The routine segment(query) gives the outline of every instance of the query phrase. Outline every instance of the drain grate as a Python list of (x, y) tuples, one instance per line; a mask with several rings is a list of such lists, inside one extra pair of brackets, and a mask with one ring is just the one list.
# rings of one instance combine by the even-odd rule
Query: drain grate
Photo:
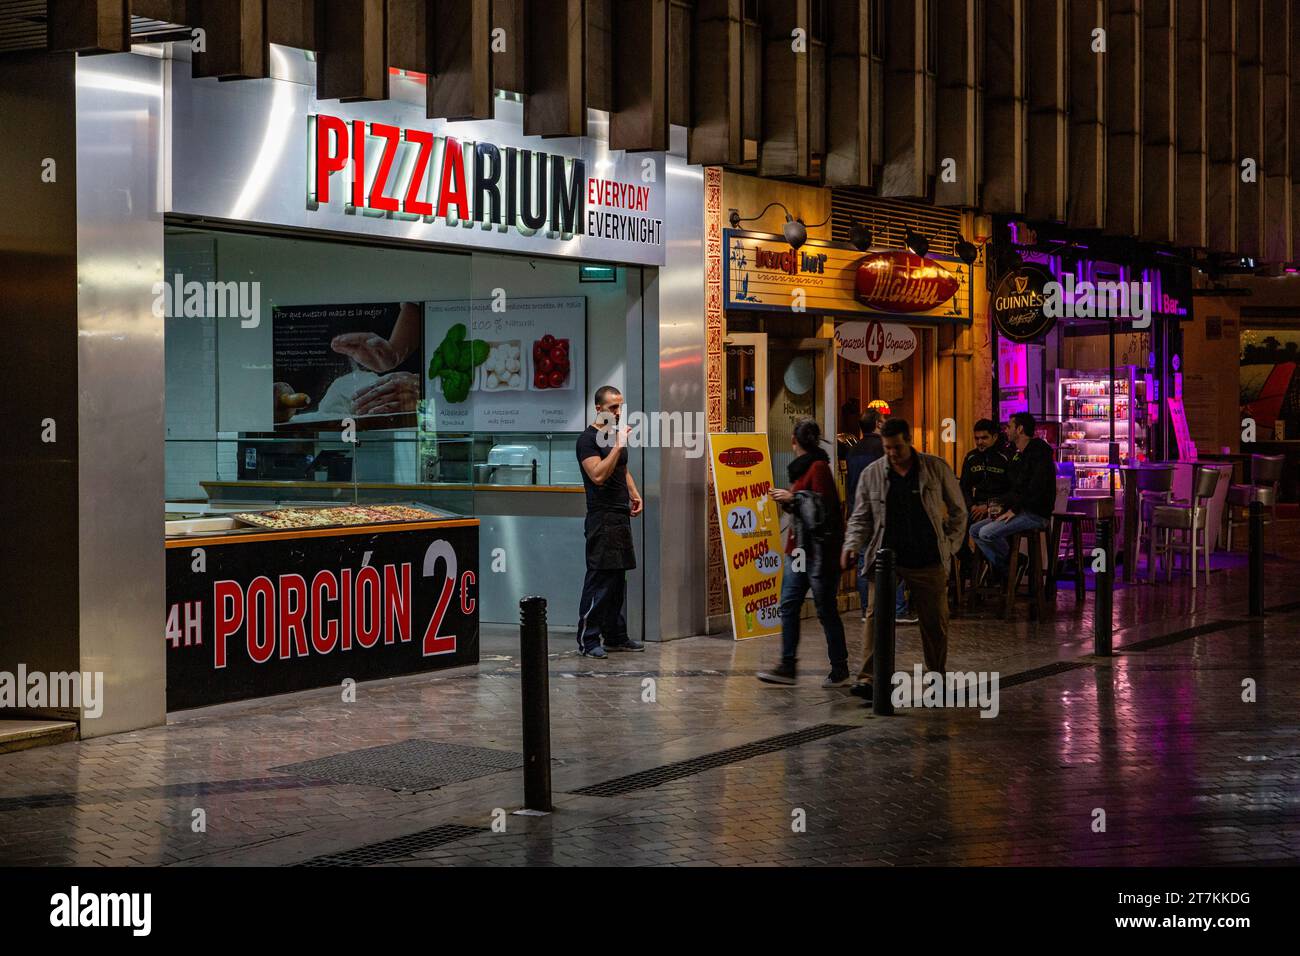
[(452, 824), (445, 824), (400, 837), (365, 845), (336, 853), (321, 855), (293, 865), (297, 866), (326, 867), (369, 866), (407, 857), (417, 853), (486, 832), (486, 829)]
[(1177, 643), (1208, 634), (1230, 629), (1249, 623), (1243, 620), (1216, 620), (1159, 636), (1120, 646), (1116, 650), (1121, 653), (1149, 650)]
[(717, 752), (642, 771), (572, 791), (579, 795), (613, 797), (657, 786), (712, 769), (832, 736), (857, 728), (851, 725), (819, 724), (801, 730), (764, 739)]
[(338, 754), (323, 758), (272, 768), (274, 771), (306, 778), (381, 787), (391, 790), (415, 792), (436, 789), (450, 784), (523, 767), (523, 757), (517, 753), (412, 738), (398, 743)]
[(1037, 680), (1078, 669), (1092, 666), (1092, 662), (1082, 661), (1060, 661), (1041, 667), (1000, 678), (999, 683), (1000, 689)]

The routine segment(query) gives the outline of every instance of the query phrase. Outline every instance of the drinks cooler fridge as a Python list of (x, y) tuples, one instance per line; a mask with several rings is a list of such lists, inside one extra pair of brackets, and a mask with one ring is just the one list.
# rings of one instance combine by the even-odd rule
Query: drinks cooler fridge
[[(1122, 485), (1116, 466), (1140, 463), (1148, 458), (1148, 437), (1145, 378), (1135, 365), (1116, 366), (1114, 373), (1114, 395), (1111, 394), (1111, 380), (1106, 370), (1057, 370), (1056, 375), (1057, 415), (1061, 423), (1059, 461), (1074, 463), (1075, 490), (1092, 491), (1104, 489), (1117, 492)], [(1114, 440), (1117, 460), (1111, 460), (1110, 411), (1114, 403)]]

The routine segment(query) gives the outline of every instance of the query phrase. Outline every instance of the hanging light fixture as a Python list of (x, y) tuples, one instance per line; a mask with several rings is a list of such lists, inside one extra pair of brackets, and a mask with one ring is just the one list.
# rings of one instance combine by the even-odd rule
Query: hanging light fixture
[(929, 250), (929, 239), (913, 230), (910, 226), (907, 226), (904, 238), (904, 242), (908, 249), (916, 255), (924, 259)]
[[(774, 206), (780, 207), (785, 213), (785, 222), (782, 229), (782, 235), (791, 248), (797, 250), (807, 241), (807, 226), (800, 217), (793, 216), (785, 205), (777, 200), (768, 204), (756, 217), (742, 218), (737, 209), (731, 209), (729, 213), (729, 223), (733, 229), (738, 229), (741, 223), (758, 221)], [(820, 223), (813, 224), (813, 229), (822, 226), (831, 220), (829, 216)]]
[(848, 234), (850, 243), (859, 251), (865, 251), (870, 248), (873, 237), (870, 227), (854, 218), (850, 223)]
[(798, 250), (807, 240), (807, 230), (805, 225), (800, 219), (792, 219), (788, 214), (782, 230), (785, 239), (792, 249)]
[(968, 266), (972, 266), (978, 257), (979, 252), (977, 247), (972, 243), (967, 241), (959, 232), (954, 247), (957, 256)]

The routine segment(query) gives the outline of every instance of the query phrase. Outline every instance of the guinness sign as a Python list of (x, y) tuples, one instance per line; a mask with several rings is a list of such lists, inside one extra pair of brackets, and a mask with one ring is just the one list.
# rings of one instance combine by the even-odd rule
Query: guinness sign
[(1033, 265), (1022, 265), (1003, 276), (999, 281), (990, 300), (990, 316), (1000, 336), (1021, 344), (1040, 340), (1055, 325), (1055, 318), (1045, 315), (1044, 306), (1046, 298), (1045, 285), (1053, 279), (1044, 268)]

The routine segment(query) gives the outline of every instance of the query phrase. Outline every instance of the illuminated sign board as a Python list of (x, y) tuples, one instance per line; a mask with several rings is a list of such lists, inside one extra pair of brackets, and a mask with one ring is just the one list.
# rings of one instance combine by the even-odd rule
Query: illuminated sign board
[(963, 262), (945, 257), (921, 257), (904, 250), (860, 251), (846, 244), (809, 240), (795, 250), (780, 236), (726, 229), (727, 264), (724, 274), (724, 293), (727, 309), (777, 310), (851, 316), (881, 315), (920, 320), (970, 321), (970, 272)]

